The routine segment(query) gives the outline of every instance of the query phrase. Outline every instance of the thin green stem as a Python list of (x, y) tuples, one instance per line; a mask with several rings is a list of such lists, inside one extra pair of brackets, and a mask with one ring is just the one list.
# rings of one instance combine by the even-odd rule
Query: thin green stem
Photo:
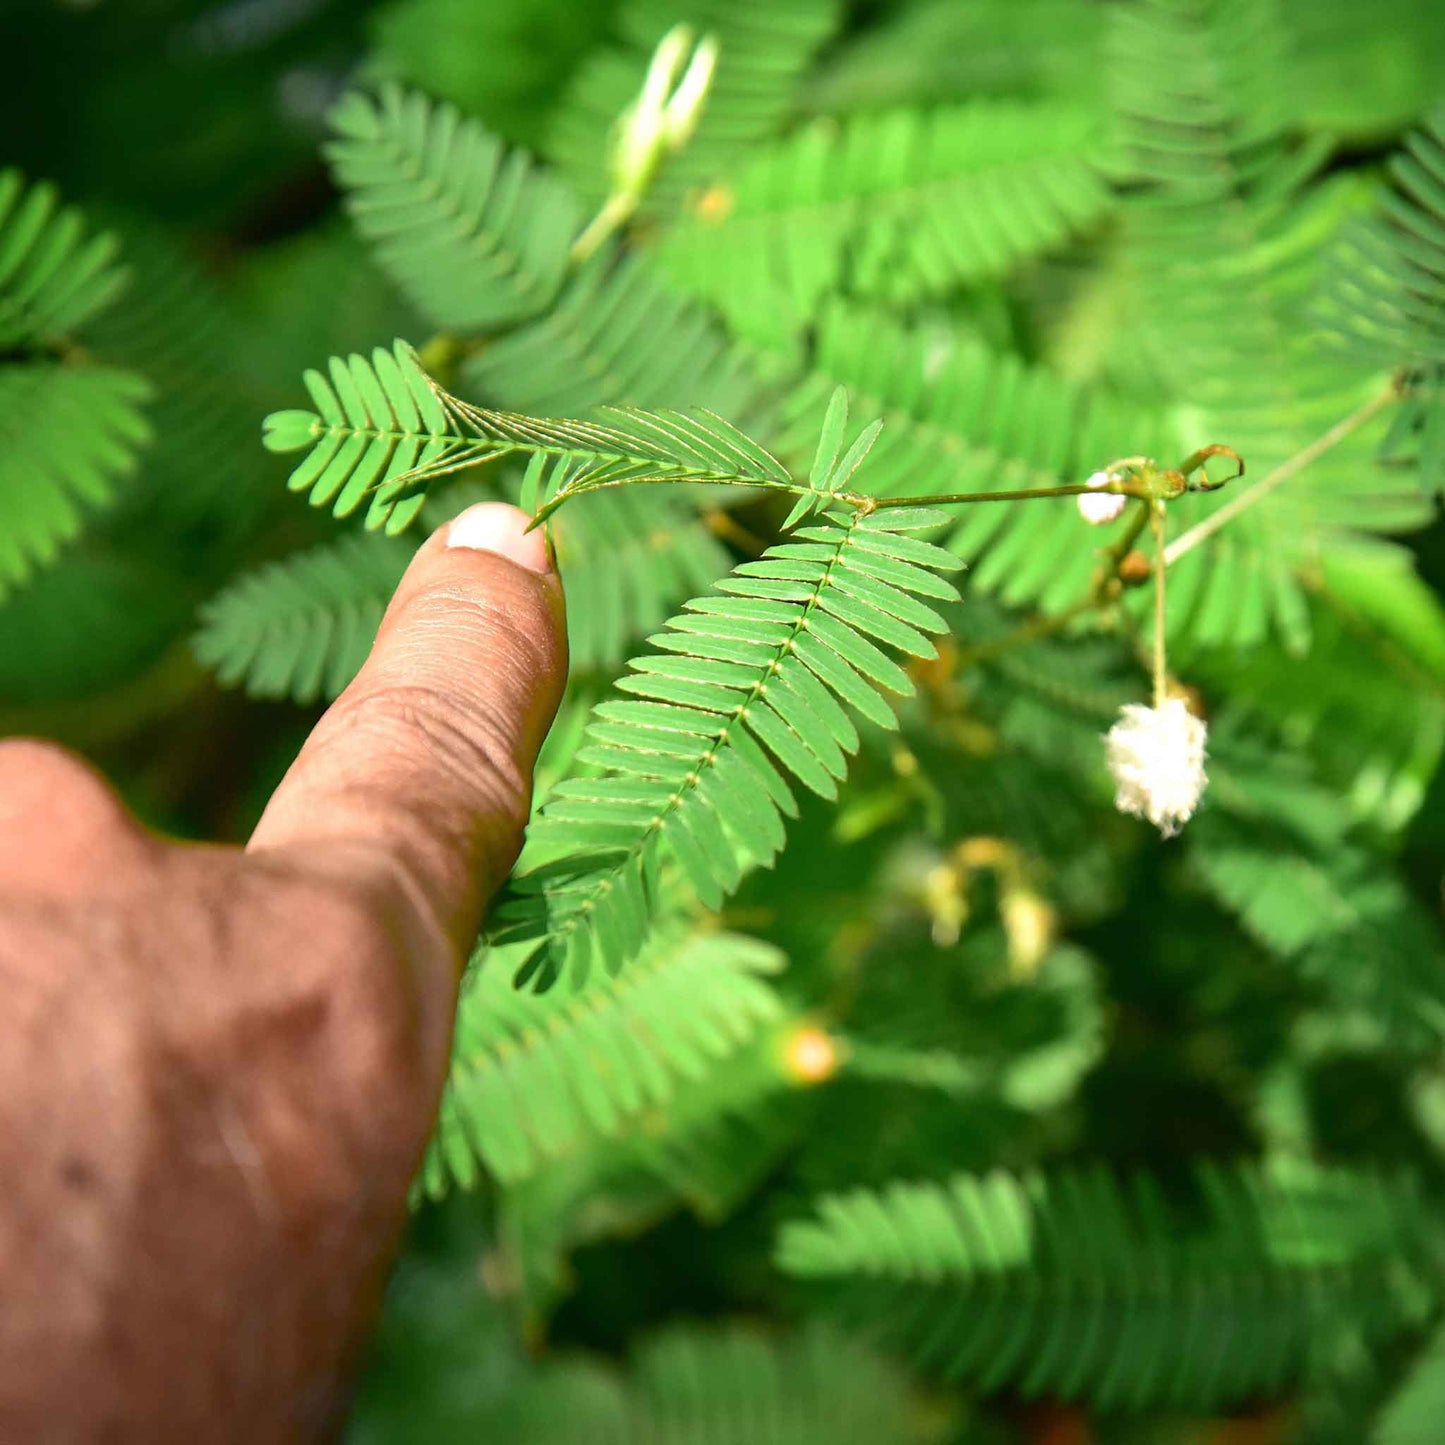
[[(668, 474), (628, 476), (577, 487), (565, 487), (535, 509), (529, 526), (530, 530), (548, 521), (567, 503), (576, 497), (624, 486), (649, 485), (676, 485), (680, 483), (691, 483), (713, 486), (731, 486), (784, 492), (790, 495), (806, 494), (810, 489), (801, 486), (789, 487), (756, 478), (706, 473), (699, 471)], [(511, 446), (510, 451), (561, 456), (569, 454), (567, 447), (525, 446)], [(850, 504), (865, 515), (874, 510), (873, 499), (838, 493), (836, 499)]]
[(1165, 505), (1157, 500), (1149, 503), (1149, 518), (1154, 540), (1154, 580), (1155, 584), (1153, 654), (1153, 688), (1155, 709), (1161, 707), (1167, 695), (1166, 627), (1166, 580)]
[(596, 253), (609, 237), (615, 233), (631, 219), (641, 199), (640, 195), (614, 191), (606, 199), (596, 214), (574, 241), (569, 254), (569, 261), (574, 266), (580, 265)]
[[(965, 504), (977, 502), (1010, 501), (1104, 493), (1131, 496), (1140, 495), (1126, 486), (1111, 484), (1101, 487), (1092, 487), (1086, 484), (1070, 484), (1052, 487), (889, 498), (865, 498), (876, 510)], [(856, 500), (851, 493), (843, 499)]]
[(1149, 511), (1147, 505), (1135, 508), (1129, 525), (1106, 551), (1105, 556), (1109, 565), (1096, 582), (1094, 592), (1097, 597), (1105, 581), (1115, 578), (1119, 565), (1132, 549), (1149, 521)]
[[(670, 484), (684, 481), (762, 488), (803, 496), (810, 495), (826, 496), (829, 501), (851, 507), (866, 514), (881, 510), (955, 505), (976, 502), (1009, 501), (1074, 496), (1106, 492), (1142, 499), (1142, 494), (1124, 485), (1111, 485), (1101, 489), (1075, 483), (1056, 487), (969, 493), (885, 498), (845, 491), (823, 494), (800, 482), (786, 484), (749, 477), (699, 474), (686, 475), (629, 476), (562, 489), (535, 510), (532, 526), (539, 525), (574, 497), (614, 487), (644, 484)], [(564, 455), (567, 448), (539, 446), (529, 448), (518, 445), (506, 449)]]
[(1164, 565), (1171, 565), (1263, 499), (1396, 401), (1399, 396), (1398, 386), (1393, 380), (1389, 387), (1333, 426), (1314, 442), (1304, 448), (1272, 471), (1253, 487), (1237, 496), (1180, 536), (1165, 550)]

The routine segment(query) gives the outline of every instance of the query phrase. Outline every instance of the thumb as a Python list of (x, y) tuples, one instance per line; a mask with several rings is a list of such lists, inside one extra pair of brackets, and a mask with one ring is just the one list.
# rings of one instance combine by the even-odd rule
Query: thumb
[(422, 544), (392, 598), (365, 666), (322, 718), (268, 805), (249, 845), (250, 851), (303, 850), (325, 864), (344, 858), (346, 867), (378, 868), (396, 877), (421, 901), (460, 951), (471, 945), (485, 905), (514, 862), (529, 809), (532, 768), (566, 681), (562, 592), (541, 531), (526, 533), (527, 515), (502, 503), (480, 503), (461, 514)]

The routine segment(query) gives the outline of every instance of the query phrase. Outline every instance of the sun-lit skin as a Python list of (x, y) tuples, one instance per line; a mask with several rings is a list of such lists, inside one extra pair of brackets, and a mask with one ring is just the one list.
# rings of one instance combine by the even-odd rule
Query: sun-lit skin
[(514, 508), (484, 502), (423, 545), (401, 582), (366, 666), (316, 727), (244, 849), (174, 844), (147, 834), (88, 766), (48, 743), (0, 743), (0, 1099), (0, 1440), (310, 1440), (331, 1437), (407, 1211), (407, 1192), (431, 1126), (446, 1069), (458, 976), (486, 900), (512, 865), (529, 805), (532, 763), (560, 696), (565, 664), (561, 592), (541, 535)]

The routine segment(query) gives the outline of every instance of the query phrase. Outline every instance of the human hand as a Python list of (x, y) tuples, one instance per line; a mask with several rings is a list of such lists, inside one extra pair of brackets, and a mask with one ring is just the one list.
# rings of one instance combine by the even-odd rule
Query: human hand
[(399, 585), (366, 666), (320, 722), (268, 806), (246, 849), (177, 844), (147, 835), (87, 766), (46, 743), (0, 743), (0, 1440), (289, 1440), (321, 1437), (337, 1427), (349, 1374), (406, 1216), (406, 1197), (445, 1079), (457, 979), (486, 902), (512, 866), (528, 811), (532, 766), (561, 694), (566, 664), (561, 591), (542, 538), (513, 507), (482, 503), (425, 542)]

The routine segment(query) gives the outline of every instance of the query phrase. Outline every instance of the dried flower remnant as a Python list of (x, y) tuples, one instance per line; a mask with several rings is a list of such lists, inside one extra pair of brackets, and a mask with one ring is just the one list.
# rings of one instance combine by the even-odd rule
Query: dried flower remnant
[(1155, 707), (1127, 704), (1105, 738), (1108, 765), (1116, 785), (1116, 806), (1122, 811), (1149, 819), (1167, 837), (1175, 835), (1196, 809), (1207, 782), (1205, 767), (1207, 727), (1179, 698), (1170, 697)]

